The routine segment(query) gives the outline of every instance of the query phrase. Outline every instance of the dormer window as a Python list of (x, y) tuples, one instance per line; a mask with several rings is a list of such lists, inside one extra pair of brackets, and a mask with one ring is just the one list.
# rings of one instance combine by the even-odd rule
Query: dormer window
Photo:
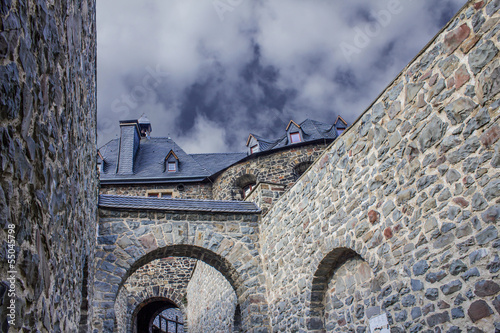
[(247, 141), (246, 145), (248, 149), (248, 154), (250, 155), (261, 151), (259, 143), (257, 139), (257, 137), (252, 134), (250, 134)]
[(301, 142), (301, 137), (299, 132), (294, 132), (290, 134), (290, 141), (293, 145), (293, 143), (297, 143)]
[(167, 155), (165, 158), (164, 171), (165, 172), (173, 173), (178, 172), (179, 168), (179, 162), (178, 158), (175, 153), (171, 150)]

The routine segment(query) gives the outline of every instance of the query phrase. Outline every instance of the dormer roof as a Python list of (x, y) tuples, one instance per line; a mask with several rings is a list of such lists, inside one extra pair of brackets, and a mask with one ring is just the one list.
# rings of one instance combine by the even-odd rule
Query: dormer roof
[(179, 159), (173, 150), (170, 150), (166, 157), (165, 156), (165, 160), (167, 160), (171, 157), (169, 156), (173, 156), (176, 160), (180, 160)]
[(285, 130), (286, 131), (288, 131), (291, 125), (295, 125), (298, 128), (302, 127), (294, 121), (292, 120), (291, 119), (287, 126)]
[(292, 120), (288, 124), (286, 128), (286, 133), (280, 138), (272, 140), (263, 138), (251, 133), (247, 141), (247, 147), (252, 137), (259, 143), (260, 152), (267, 151), (296, 144), (298, 143), (290, 143), (289, 132), (295, 126), (301, 133), (301, 143), (312, 142), (318, 140), (327, 140), (331, 141), (338, 137), (335, 125), (324, 123), (309, 119), (307, 119), (299, 124)]
[(344, 129), (347, 128), (347, 122), (339, 115), (334, 123), (335, 127), (340, 129), (340, 128)]

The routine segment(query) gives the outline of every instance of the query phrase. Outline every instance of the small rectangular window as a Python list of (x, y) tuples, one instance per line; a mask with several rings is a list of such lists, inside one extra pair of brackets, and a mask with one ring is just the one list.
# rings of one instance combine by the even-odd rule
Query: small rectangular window
[(250, 148), (250, 153), (252, 154), (258, 152), (258, 145), (255, 145)]
[(168, 172), (175, 172), (176, 170), (176, 163), (174, 162), (168, 162)]
[(173, 196), (173, 192), (169, 190), (159, 190), (155, 191), (147, 191), (146, 196), (152, 198), (172, 198)]
[(295, 132), (290, 134), (290, 139), (291, 143), (297, 143), (301, 142), (300, 132), (299, 134), (299, 132)]

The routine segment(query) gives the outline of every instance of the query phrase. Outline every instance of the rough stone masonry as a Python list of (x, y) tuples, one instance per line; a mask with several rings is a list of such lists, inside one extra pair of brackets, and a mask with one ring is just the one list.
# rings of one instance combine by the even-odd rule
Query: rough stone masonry
[[(221, 303), (217, 294), (203, 289), (203, 306), (223, 308), (238, 315), (243, 332), (369, 332), (376, 319), (393, 332), (500, 332), (500, 267), (498, 227), (500, 211), (500, 56), (500, 0), (470, 1), (424, 51), (413, 60), (352, 127), (333, 143), (298, 181), (277, 200), (265, 215), (100, 210), (98, 245), (96, 231), (97, 189), (95, 157), (95, 5), (93, 1), (40, 1), (4, 0), (1, 4), (0, 60), (1, 158), (2, 173), (0, 198), (1, 250), (0, 288), (2, 331), (9, 325), (4, 314), (9, 313), (9, 226), (14, 225), (15, 316), (18, 320), (10, 328), (19, 331), (62, 332), (120, 332), (122, 316), (131, 310), (119, 292), (129, 290), (140, 299), (161, 293), (182, 298), (167, 290), (131, 287), (156, 260), (170, 256), (200, 259), (220, 272), (234, 291), (230, 298), (238, 304)], [(233, 323), (187, 303), (184, 311), (197, 319), (195, 327), (236, 327)], [(194, 290), (221, 278), (205, 267), (185, 287), (190, 298), (196, 300)], [(220, 284), (220, 289), (230, 293), (230, 287)]]
[[(2, 0), (0, 4), (0, 172), (0, 191), (0, 331), (39, 332), (86, 332), (93, 291), (92, 287), (97, 207), (97, 188), (95, 154), (96, 150), (96, 87), (95, 0), (68, 1), (22, 0)], [(15, 319), (10, 321), (8, 306), (13, 301), (15, 309)], [(9, 238), (9, 225), (13, 231), (14, 239)]]
[(407, 68), (395, 80), (351, 128), (328, 149), (313, 166), (271, 209), (260, 224), (260, 238), (272, 332), (323, 331), (367, 332), (372, 318), (385, 314), (392, 332), (500, 332), (500, 268), (498, 226), (500, 218), (500, 114), (499, 1), (471, 1)]

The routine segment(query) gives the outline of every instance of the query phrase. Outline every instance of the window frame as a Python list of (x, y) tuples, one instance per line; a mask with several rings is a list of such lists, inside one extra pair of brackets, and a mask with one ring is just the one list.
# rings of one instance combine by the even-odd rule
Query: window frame
[[(291, 144), (298, 143), (302, 142), (302, 140), (301, 136), (300, 131), (296, 131), (298, 132), (291, 132), (290, 135), (290, 142)], [(298, 141), (294, 141), (294, 137), (297, 137), (298, 139)]]
[(146, 193), (146, 197), (151, 198), (174, 198), (174, 191), (172, 190), (167, 190), (155, 189), (153, 190), (147, 190)]
[[(167, 172), (177, 172), (177, 163), (174, 161), (167, 161)], [(171, 169), (171, 166), (173, 166), (173, 169)]]

